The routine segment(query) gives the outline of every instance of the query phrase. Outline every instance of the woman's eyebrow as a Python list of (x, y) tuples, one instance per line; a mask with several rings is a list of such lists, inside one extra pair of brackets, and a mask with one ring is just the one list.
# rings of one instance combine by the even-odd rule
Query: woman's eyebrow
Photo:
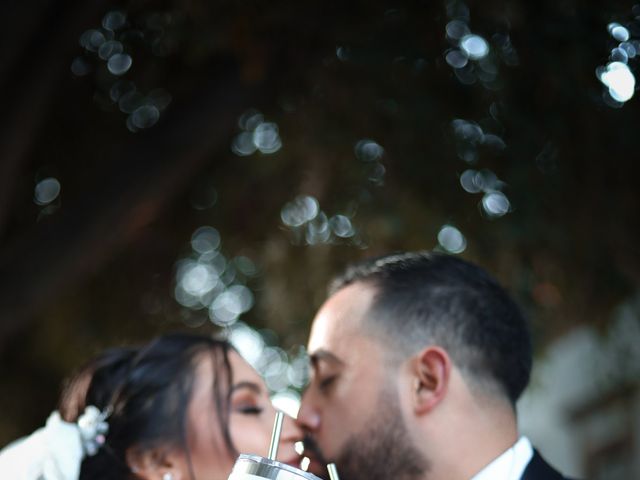
[(230, 393), (232, 393), (238, 390), (243, 389), (248, 389), (258, 394), (260, 394), (262, 391), (261, 387), (257, 383), (248, 381), (241, 381), (231, 386)]

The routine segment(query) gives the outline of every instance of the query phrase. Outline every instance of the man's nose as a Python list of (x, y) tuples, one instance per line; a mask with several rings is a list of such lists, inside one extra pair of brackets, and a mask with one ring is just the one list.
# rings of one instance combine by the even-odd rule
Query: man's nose
[(305, 394), (302, 399), (301, 405), (296, 422), (303, 430), (310, 431), (315, 431), (320, 428), (321, 418), (319, 411), (310, 403)]

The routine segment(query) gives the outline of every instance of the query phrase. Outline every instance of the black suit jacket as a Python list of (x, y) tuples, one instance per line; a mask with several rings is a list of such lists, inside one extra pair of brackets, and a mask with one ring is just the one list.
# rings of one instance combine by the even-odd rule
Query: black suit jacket
[(550, 466), (540, 455), (535, 449), (534, 454), (523, 474), (520, 480), (570, 480), (561, 474)]

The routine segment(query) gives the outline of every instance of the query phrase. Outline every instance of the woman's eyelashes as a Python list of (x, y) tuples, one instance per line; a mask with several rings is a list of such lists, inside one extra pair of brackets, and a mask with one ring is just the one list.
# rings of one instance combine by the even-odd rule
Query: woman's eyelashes
[(251, 406), (242, 406), (237, 408), (236, 411), (239, 413), (246, 415), (257, 415), (261, 414), (264, 410), (262, 407), (255, 405)]
[(234, 412), (239, 413), (245, 415), (257, 415), (261, 414), (265, 410), (261, 403), (258, 399), (248, 398), (244, 398), (242, 399), (237, 399), (234, 401), (232, 401), (232, 408)]

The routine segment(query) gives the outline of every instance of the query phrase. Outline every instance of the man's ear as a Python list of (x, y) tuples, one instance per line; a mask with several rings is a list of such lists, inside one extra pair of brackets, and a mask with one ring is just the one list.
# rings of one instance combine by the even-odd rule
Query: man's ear
[(452, 365), (451, 359), (445, 350), (436, 346), (431, 346), (424, 349), (414, 356), (412, 362), (413, 390), (412, 395), (414, 407), (414, 412), (418, 415), (422, 415), (431, 411), (444, 397), (447, 393)]
[(144, 449), (137, 447), (132, 447), (126, 450), (126, 461), (128, 466), (137, 478), (144, 480), (163, 480), (163, 478), (167, 478), (166, 474), (169, 473), (172, 480), (183, 480), (182, 475), (184, 470), (181, 466), (179, 455), (177, 451), (163, 447), (159, 447)]

